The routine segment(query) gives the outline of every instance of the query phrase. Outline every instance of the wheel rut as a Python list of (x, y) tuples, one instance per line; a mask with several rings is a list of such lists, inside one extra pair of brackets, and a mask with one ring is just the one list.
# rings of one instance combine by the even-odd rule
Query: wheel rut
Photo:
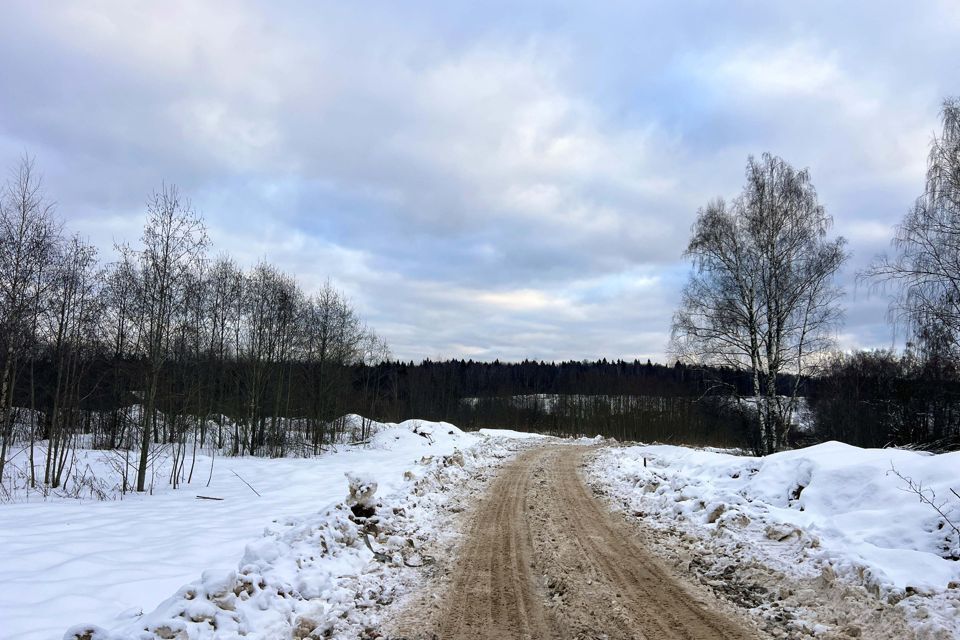
[(390, 638), (489, 639), (545, 639), (746, 640), (760, 637), (745, 624), (718, 610), (668, 572), (636, 538), (638, 533), (594, 498), (581, 479), (580, 468), (587, 447), (564, 445), (528, 450), (502, 470), (472, 514), (450, 582), (437, 607), (421, 612), (405, 611), (397, 628), (391, 631)]

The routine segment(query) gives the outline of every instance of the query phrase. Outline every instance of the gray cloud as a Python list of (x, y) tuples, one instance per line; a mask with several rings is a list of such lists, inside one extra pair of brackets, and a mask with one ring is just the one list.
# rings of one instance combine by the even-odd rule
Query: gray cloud
[(404, 358), (463, 356), (480, 358), (661, 357), (685, 268), (681, 256), (697, 208), (713, 197), (738, 193), (747, 155), (770, 151), (811, 170), (818, 191), (855, 254), (846, 273), (848, 321), (839, 338), (845, 347), (890, 345), (882, 297), (853, 289), (853, 271), (888, 246), (889, 232), (921, 188), (927, 142), (935, 129), (939, 100), (960, 85), (956, 61), (960, 14), (951, 2), (910, 7), (899, 3), (813, 3), (802, 14), (792, 7), (700, 3), (680, 9), (658, 3), (484, 5), (470, 8), (438, 3), (373, 4), (361, 9), (333, 3), (89, 3), (8, 2), (0, 29), (0, 160), (11, 164), (24, 149), (36, 154), (70, 227), (88, 235), (108, 253), (114, 239), (137, 239), (146, 195), (163, 181), (180, 184), (207, 218), (216, 246), (249, 263), (264, 257), (295, 273), (308, 289), (332, 277)]

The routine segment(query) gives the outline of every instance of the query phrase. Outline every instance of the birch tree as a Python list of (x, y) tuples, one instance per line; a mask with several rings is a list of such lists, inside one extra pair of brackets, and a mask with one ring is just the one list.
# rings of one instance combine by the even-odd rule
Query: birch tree
[(49, 356), (55, 371), (51, 405), (46, 413), (48, 443), (44, 471), (44, 481), (49, 487), (60, 487), (70, 448), (71, 441), (77, 430), (80, 401), (79, 385), (90, 360), (90, 352), (98, 342), (98, 335), (103, 327), (102, 319), (104, 298), (101, 292), (104, 272), (97, 262), (97, 249), (77, 236), (72, 236), (59, 251), (51, 282), (48, 339), (50, 343)]
[(882, 284), (892, 284), (896, 290), (891, 309), (894, 319), (906, 326), (913, 337), (924, 343), (926, 349), (949, 354), (954, 360), (960, 351), (960, 98), (945, 100), (941, 114), (942, 132), (932, 140), (924, 190), (897, 228), (893, 241), (895, 254), (880, 256), (863, 276)]
[(137, 254), (138, 273), (137, 292), (141, 309), (138, 328), (140, 351), (145, 367), (145, 378), (141, 389), (142, 401), (139, 462), (137, 472), (136, 489), (139, 493), (146, 489), (146, 475), (150, 453), (150, 443), (156, 426), (156, 413), (161, 374), (169, 354), (175, 309), (181, 304), (191, 273), (198, 265), (208, 244), (206, 230), (202, 219), (175, 186), (166, 186), (153, 194), (147, 204), (147, 219), (142, 238), (142, 247)]
[[(797, 404), (798, 385), (830, 346), (833, 329), (841, 317), (840, 292), (832, 280), (846, 258), (844, 238), (827, 239), (832, 220), (819, 203), (807, 170), (796, 170), (779, 158), (765, 153), (760, 160), (748, 158), (745, 189), (729, 205), (722, 200), (713, 201), (699, 212), (686, 253), (694, 267), (673, 320), (672, 347), (676, 355), (691, 362), (744, 368), (750, 372), (753, 388), (756, 427), (753, 436), (756, 449), (767, 454), (782, 448)], [(792, 386), (783, 393), (777, 388), (779, 376), (785, 373), (794, 374)]]
[(24, 156), (14, 170), (0, 192), (0, 479), (2, 479), (8, 447), (12, 434), (13, 390), (25, 342), (28, 336), (35, 333), (36, 315), (39, 311), (36, 288), (43, 278), (42, 274), (49, 266), (61, 230), (53, 215), (53, 204), (44, 194), (42, 183), (31, 157)]

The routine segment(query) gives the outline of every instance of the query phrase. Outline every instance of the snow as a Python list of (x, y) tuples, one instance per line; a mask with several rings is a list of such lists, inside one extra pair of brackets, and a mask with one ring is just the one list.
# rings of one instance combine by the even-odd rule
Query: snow
[[(415, 569), (431, 562), (431, 550), (449, 547), (450, 519), (481, 491), (488, 474), (520, 448), (540, 445), (545, 436), (500, 429), (468, 434), (450, 424), (414, 420), (398, 424), (365, 423), (372, 435), (366, 444), (344, 447), (315, 458), (285, 459), (198, 457), (194, 482), (175, 491), (163, 486), (164, 468), (158, 470), (155, 493), (108, 501), (28, 494), (29, 501), (0, 505), (0, 579), (5, 588), (0, 604), (0, 636), (14, 640), (83, 636), (104, 640), (174, 636), (195, 640), (242, 636), (250, 638), (303, 637), (315, 631), (333, 638), (356, 638), (411, 586)], [(948, 490), (960, 486), (960, 452), (938, 455), (890, 449), (866, 450), (834, 442), (760, 458), (673, 446), (602, 446), (588, 467), (591, 483), (620, 507), (666, 533), (681, 530), (696, 563), (734, 568), (781, 602), (766, 610), (774, 625), (806, 634), (827, 636), (852, 607), (850, 600), (870, 599), (856, 623), (886, 615), (877, 606), (894, 607), (920, 638), (960, 638), (960, 539), (940, 515), (910, 492), (891, 468), (935, 493), (950, 520), (960, 523), (960, 504)], [(78, 467), (109, 489), (117, 455), (109, 452), (79, 451)], [(818, 604), (807, 591), (784, 584), (783, 576), (830, 585)], [(757, 565), (775, 567), (779, 573), (761, 585)], [(885, 638), (908, 638), (893, 625)], [(858, 592), (834, 590), (832, 585), (853, 585)], [(578, 444), (602, 444), (602, 439), (580, 438)], [(364, 518), (354, 517), (353, 507), (363, 507)], [(791, 606), (796, 619), (782, 621)]]
[(936, 455), (893, 449), (863, 449), (835, 442), (758, 458), (664, 445), (604, 449), (590, 467), (596, 479), (620, 506), (662, 526), (680, 525), (701, 538), (708, 535), (729, 540), (731, 549), (751, 548), (753, 554), (798, 576), (826, 575), (861, 586), (881, 600), (922, 611), (918, 625), (960, 633), (960, 537), (930, 505), (923, 503), (891, 469), (934, 493), (951, 521), (960, 524), (960, 502), (951, 495), (950, 488), (960, 489), (960, 452)]
[(373, 474), (352, 472), (348, 471), (345, 475), (348, 481), (348, 487), (349, 491), (346, 503), (349, 507), (358, 506), (368, 508), (374, 508), (376, 505), (375, 495), (378, 485)]
[[(224, 632), (255, 631), (266, 639), (295, 615), (315, 621), (330, 617), (332, 609), (356, 606), (336, 577), (359, 572), (372, 559), (343, 503), (348, 491), (347, 472), (366, 489), (373, 488), (372, 499), (408, 494), (413, 483), (442, 476), (424, 470), (464, 457), (454, 452), (490, 448), (491, 437), (467, 434), (450, 424), (410, 421), (397, 425), (375, 425), (369, 446), (348, 447), (311, 459), (215, 458), (210, 486), (205, 486), (211, 458), (199, 455), (193, 484), (148, 495), (128, 494), (120, 501), (90, 501), (51, 496), (29, 502), (0, 505), (0, 580), (6, 588), (0, 603), (0, 627), (4, 638), (19, 640), (61, 637), (72, 622), (100, 628), (101, 637), (135, 637), (133, 631), (147, 627), (190, 628), (189, 637), (204, 637), (196, 620), (209, 620)], [(81, 451), (81, 464), (108, 471), (111, 452)], [(474, 464), (491, 464), (493, 459), (466, 456)], [(313, 561), (321, 547), (328, 550), (322, 561)], [(197, 499), (198, 494), (222, 500)]]
[(555, 438), (552, 436), (536, 433), (524, 432), (506, 429), (494, 429), (484, 428), (479, 430), (480, 434), (489, 436), (516, 439), (546, 439)]
[[(812, 431), (815, 425), (815, 421), (813, 413), (807, 398), (803, 396), (799, 396), (793, 399), (795, 404), (789, 418), (791, 427), (795, 432), (808, 433)], [(764, 399), (762, 396), (746, 396), (746, 397), (727, 398), (727, 405), (751, 411), (756, 412)], [(780, 395), (770, 399), (776, 406), (786, 408), (792, 399), (788, 396)]]

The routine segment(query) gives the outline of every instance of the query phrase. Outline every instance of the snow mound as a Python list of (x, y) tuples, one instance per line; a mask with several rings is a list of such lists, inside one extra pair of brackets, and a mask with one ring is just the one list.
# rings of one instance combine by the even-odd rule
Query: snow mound
[[(68, 623), (86, 621), (75, 635), (100, 638), (123, 622), (136, 620), (207, 570), (225, 576), (234, 571), (241, 581), (244, 567), (238, 564), (255, 539), (258, 546), (264, 531), (291, 530), (308, 519), (332, 537), (341, 525), (321, 517), (328, 512), (337, 515), (336, 505), (343, 503), (348, 491), (347, 471), (378, 485), (373, 501), (387, 501), (433, 471), (431, 464), (461, 458), (468, 467), (475, 461), (469, 452), (474, 446), (493, 451), (496, 444), (447, 424), (412, 421), (398, 425), (365, 421), (363, 425), (373, 436), (369, 441), (334, 447), (315, 457), (266, 458), (213, 456), (198, 452), (194, 477), (175, 491), (163, 482), (171, 464), (169, 458), (158, 468), (156, 487), (152, 494), (129, 494), (109, 500), (76, 499), (58, 495), (30, 495), (27, 501), (0, 504), (0, 576), (10, 588), (0, 602), (0, 637), (16, 640), (37, 640), (62, 637)], [(76, 464), (98, 478), (110, 478), (116, 466), (124, 463), (123, 452), (78, 450)], [(336, 558), (370, 558), (370, 552), (360, 539), (361, 547), (345, 550)], [(303, 543), (292, 540), (266, 545), (275, 548), (298, 548)], [(461, 468), (455, 462), (443, 475)], [(500, 465), (502, 459), (483, 459)]]
[[(747, 545), (798, 574), (860, 585), (881, 600), (892, 604), (918, 595), (935, 597), (924, 605), (924, 624), (942, 625), (960, 634), (960, 538), (950, 523), (960, 523), (960, 500), (953, 498), (950, 488), (960, 489), (960, 451), (940, 455), (893, 449), (863, 449), (835, 442), (758, 458), (662, 445), (603, 450), (591, 466), (600, 483), (629, 512), (666, 527), (685, 523), (689, 530)], [(946, 518), (910, 491), (903, 477), (912, 479), (942, 510)]]
[(553, 436), (537, 433), (523, 432), (507, 429), (493, 429), (483, 428), (478, 431), (481, 435), (493, 437), (520, 439), (544, 439), (553, 438)]
[(369, 446), (373, 448), (392, 450), (402, 447), (430, 447), (436, 445), (446, 448), (476, 441), (476, 436), (464, 432), (454, 425), (444, 422), (432, 422), (421, 420), (409, 420), (399, 424), (387, 423), (380, 423), (376, 434), (370, 439)]
[(349, 491), (347, 499), (347, 505), (351, 507), (358, 506), (363, 508), (372, 509), (376, 506), (374, 497), (378, 484), (372, 474), (351, 472), (349, 471), (344, 473), (348, 481)]
[[(304, 500), (301, 514), (277, 518), (255, 539), (247, 543), (240, 560), (231, 567), (206, 570), (147, 613), (112, 614), (102, 625), (88, 624), (73, 626), (62, 636), (65, 640), (156, 640), (162, 638), (201, 640), (244, 637), (253, 640), (319, 637), (341, 639), (368, 637), (380, 626), (382, 611), (424, 579), (417, 568), (433, 563), (433, 555), (449, 546), (450, 517), (463, 511), (485, 485), (482, 480), (527, 444), (503, 438), (484, 438), (464, 433), (452, 425), (417, 420), (382, 427), (365, 449), (352, 447), (311, 462), (338, 470), (340, 479), (332, 485), (315, 485), (299, 492)], [(315, 489), (321, 489), (320, 499), (327, 500), (332, 490), (341, 496), (317, 511)]]

